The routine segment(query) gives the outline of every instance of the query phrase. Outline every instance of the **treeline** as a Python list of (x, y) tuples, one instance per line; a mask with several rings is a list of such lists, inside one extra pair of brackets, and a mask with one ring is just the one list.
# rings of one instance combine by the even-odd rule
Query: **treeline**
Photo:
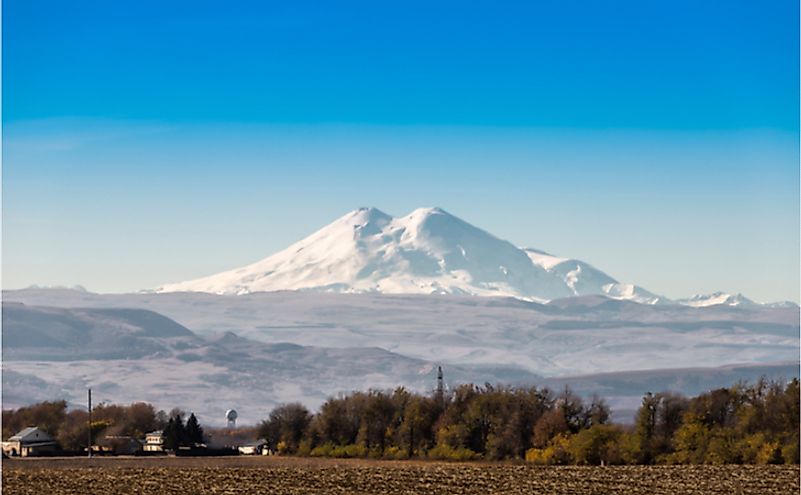
[[(598, 397), (586, 401), (567, 389), (557, 393), (546, 388), (463, 385), (443, 395), (420, 395), (406, 390), (357, 392), (327, 400), (315, 415), (299, 403), (278, 406), (256, 429), (272, 451), (284, 455), (402, 459), (491, 460), (520, 459), (539, 464), (650, 464), (799, 463), (799, 382), (796, 378), (787, 384), (762, 380), (752, 385), (739, 384), (690, 398), (671, 393), (646, 394), (632, 425), (609, 424), (609, 407)], [(170, 413), (155, 410), (151, 404), (137, 403), (129, 405), (100, 404), (92, 410), (92, 442), (101, 446), (106, 438), (132, 437), (141, 439), (150, 431), (163, 430), (166, 449), (195, 446), (208, 439), (195, 416), (174, 408)], [(64, 451), (83, 451), (89, 431), (87, 411), (68, 411), (65, 400), (2, 411), (2, 434), (5, 439), (24, 428), (35, 425), (54, 436)], [(243, 429), (214, 432), (221, 439), (238, 437)]]
[[(122, 405), (101, 403), (92, 409), (91, 429), (93, 444), (101, 445), (114, 443), (115, 437), (144, 438), (146, 433), (157, 430), (163, 430), (165, 447), (170, 449), (197, 444), (203, 441), (203, 430), (194, 414), (190, 414), (184, 423), (185, 412), (176, 408), (169, 413), (161, 410), (157, 411), (151, 404), (140, 402), (127, 405)], [(61, 448), (66, 451), (85, 451), (90, 428), (88, 411), (82, 410), (68, 411), (66, 400), (40, 403), (14, 410), (2, 410), (2, 436), (6, 439), (28, 426), (37, 426), (55, 438)]]
[(281, 454), (328, 457), (417, 458), (460, 460), (484, 459), (489, 460), (521, 459), (540, 464), (604, 464), (799, 463), (799, 383), (796, 379), (786, 385), (762, 380), (753, 385), (740, 384), (688, 398), (672, 393), (646, 394), (636, 416), (635, 424), (628, 426), (609, 424), (609, 409), (600, 398), (585, 401), (567, 389), (558, 394), (546, 389), (463, 385), (444, 396), (423, 396), (400, 388), (392, 392), (359, 392), (327, 400), (314, 416), (301, 403), (275, 407), (258, 431), (272, 449)]

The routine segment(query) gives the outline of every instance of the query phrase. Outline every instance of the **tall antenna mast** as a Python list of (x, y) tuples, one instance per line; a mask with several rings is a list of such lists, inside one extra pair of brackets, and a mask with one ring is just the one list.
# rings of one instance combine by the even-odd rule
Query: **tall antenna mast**
[(92, 456), (92, 396), (92, 392), (90, 387), (88, 390), (88, 457), (91, 458)]

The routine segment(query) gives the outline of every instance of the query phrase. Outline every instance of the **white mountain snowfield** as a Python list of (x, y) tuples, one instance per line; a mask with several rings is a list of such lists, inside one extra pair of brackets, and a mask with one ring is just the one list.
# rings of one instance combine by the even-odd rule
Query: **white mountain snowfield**
[(275, 254), (250, 265), (202, 278), (161, 286), (155, 292), (203, 292), (224, 295), (235, 295), (284, 290), (353, 293), (414, 294), (440, 294), (512, 297), (528, 301), (543, 302), (573, 296), (598, 295), (645, 304), (681, 304), (698, 307), (720, 304), (745, 307), (758, 304), (740, 295), (720, 293), (673, 301), (633, 284), (623, 283), (583, 261), (558, 257), (533, 248), (520, 248), (464, 221), (439, 208), (420, 208), (405, 216), (394, 218), (375, 208), (361, 208), (343, 216), (304, 239)]
[(758, 303), (746, 297), (741, 293), (733, 294), (722, 292), (715, 292), (711, 294), (699, 295), (695, 295), (689, 298), (681, 299), (675, 302), (683, 305), (695, 307), (706, 307), (718, 305), (725, 305), (734, 307), (751, 308), (762, 306), (779, 308), (782, 307), (797, 307), (795, 303), (789, 301), (785, 301), (769, 303)]

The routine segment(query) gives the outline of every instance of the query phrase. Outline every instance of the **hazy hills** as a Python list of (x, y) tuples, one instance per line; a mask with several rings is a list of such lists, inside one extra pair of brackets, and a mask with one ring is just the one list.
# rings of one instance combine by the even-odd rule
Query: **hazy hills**
[(626, 415), (644, 392), (668, 387), (692, 394), (700, 388), (727, 385), (739, 379), (755, 379), (762, 374), (787, 377), (797, 374), (799, 339), (798, 309), (788, 308), (714, 306), (701, 308), (639, 304), (596, 296), (567, 298), (543, 304), (508, 298), (296, 292), (278, 292), (231, 296), (194, 293), (102, 295), (74, 290), (30, 289), (4, 292), (3, 320), (4, 396), (7, 406), (50, 397), (56, 392), (73, 401), (81, 401), (88, 385), (96, 387), (99, 399), (119, 401), (149, 400), (167, 407), (180, 403), (215, 421), (227, 407), (238, 407), (244, 421), (257, 421), (275, 404), (298, 399), (314, 407), (331, 394), (354, 389), (408, 387), (417, 390), (434, 389), (436, 364), (444, 365), (447, 384), (497, 382), (562, 386), (568, 382), (584, 393), (599, 392), (611, 398), (619, 414)]
[[(212, 423), (222, 421), (222, 411), (229, 407), (241, 408), (243, 421), (256, 421), (265, 416), (271, 407), (283, 402), (299, 400), (313, 407), (335, 393), (371, 388), (393, 388), (402, 385), (418, 390), (434, 389), (437, 368), (433, 363), (400, 355), (375, 347), (330, 348), (283, 343), (264, 343), (246, 339), (229, 332), (203, 338), (171, 320), (151, 311), (138, 309), (56, 308), (4, 302), (3, 307), (3, 401), (5, 407), (49, 399), (64, 398), (80, 404), (87, 387), (92, 386), (98, 401), (127, 402), (145, 400), (164, 407), (181, 406), (202, 414)], [(493, 370), (454, 366), (448, 369), (449, 378), (456, 382), (531, 382), (539, 377), (523, 370), (500, 366)]]
[(376, 347), (418, 359), (458, 365), (495, 365), (499, 363), (548, 376), (646, 369), (705, 366), (797, 360), (799, 339), (798, 309), (792, 308), (745, 308), (722, 306), (701, 308), (667, 305), (646, 305), (594, 296), (568, 298), (542, 304), (507, 298), (483, 298), (479, 297), (288, 292), (257, 293), (233, 297), (197, 293), (103, 295), (66, 290), (4, 291), (5, 300), (45, 306), (150, 309), (176, 321), (203, 337), (229, 331), (255, 341), (341, 348)]

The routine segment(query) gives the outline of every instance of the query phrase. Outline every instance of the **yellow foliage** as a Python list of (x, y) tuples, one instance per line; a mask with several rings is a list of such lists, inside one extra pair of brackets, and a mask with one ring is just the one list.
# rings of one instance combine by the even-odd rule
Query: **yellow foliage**
[(363, 445), (357, 444), (352, 444), (343, 446), (326, 443), (311, 450), (309, 455), (313, 457), (355, 458), (367, 457), (368, 453), (367, 449)]
[(561, 465), (570, 464), (573, 460), (570, 450), (570, 440), (565, 434), (559, 434), (551, 440), (547, 447), (541, 449), (531, 448), (526, 453), (526, 461), (537, 464), (550, 465)]
[(782, 450), (778, 441), (773, 441), (771, 442), (765, 442), (758, 451), (756, 457), (756, 464), (780, 464), (782, 461)]
[(387, 459), (401, 460), (408, 459), (408, 449), (402, 449), (396, 446), (390, 446), (384, 450), (383, 457)]
[(444, 444), (437, 444), (435, 447), (428, 451), (427, 456), (432, 459), (456, 461), (467, 461), (479, 458), (478, 454), (470, 449), (466, 448), (458, 447), (455, 448), (443, 443)]
[(797, 439), (786, 444), (782, 449), (782, 458), (786, 464), (799, 464), (799, 444)]

